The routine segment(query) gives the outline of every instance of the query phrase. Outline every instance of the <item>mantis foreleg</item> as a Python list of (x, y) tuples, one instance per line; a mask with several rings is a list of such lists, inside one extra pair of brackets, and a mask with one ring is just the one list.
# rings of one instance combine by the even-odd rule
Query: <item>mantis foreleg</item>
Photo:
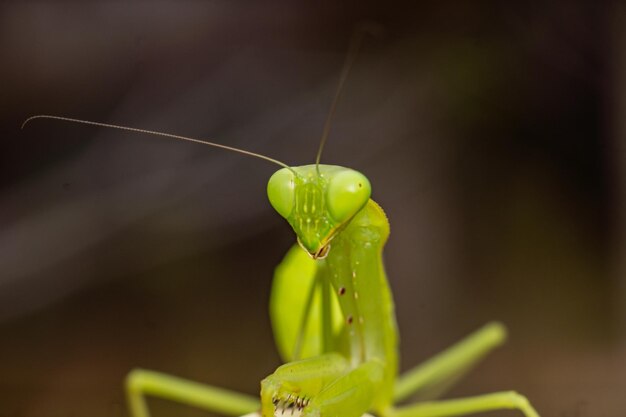
[[(312, 260), (298, 245), (294, 245), (289, 251), (276, 269), (270, 299), (270, 313), (276, 344), (282, 357), (285, 362), (319, 356), (325, 352), (323, 348), (325, 344), (322, 335), (329, 332), (328, 328), (323, 331), (323, 326), (328, 326), (328, 320), (332, 321), (332, 334), (338, 334), (344, 322), (336, 297), (332, 297), (328, 301), (328, 290), (324, 295), (320, 280), (325, 279), (322, 275), (326, 273), (316, 261)], [(326, 299), (326, 305), (322, 305), (322, 299)]]
[(340, 355), (332, 353), (286, 364), (278, 368), (274, 373), (263, 380), (261, 393), (262, 403), (262, 416), (269, 417), (282, 414), (289, 410), (292, 415), (295, 409), (304, 417), (360, 415), (368, 411), (371, 405), (371, 400), (383, 379), (384, 367), (380, 361), (372, 360), (363, 363), (355, 368), (351, 368), (348, 361)]
[(277, 409), (283, 411), (287, 409), (301, 409), (308, 405), (311, 399), (319, 394), (328, 384), (349, 372), (349, 363), (341, 355), (332, 353), (287, 363), (277, 368), (275, 372), (261, 382), (261, 393), (262, 413), (264, 417), (272, 417)]

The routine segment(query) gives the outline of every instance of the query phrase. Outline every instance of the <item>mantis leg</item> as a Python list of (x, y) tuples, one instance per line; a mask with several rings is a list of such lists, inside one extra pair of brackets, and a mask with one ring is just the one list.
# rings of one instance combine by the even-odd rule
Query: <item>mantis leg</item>
[(311, 402), (310, 406), (304, 410), (302, 417), (336, 416), (349, 417), (361, 417), (374, 406), (373, 401), (384, 377), (384, 368), (382, 362), (374, 359), (363, 363), (324, 388)]
[(347, 360), (340, 355), (332, 353), (289, 363), (278, 368), (274, 373), (263, 380), (261, 385), (262, 417), (269, 417), (285, 414), (290, 415), (297, 410), (299, 415), (303, 417), (336, 416), (351, 417), (359, 417), (370, 409), (377, 389), (383, 378), (383, 363), (376, 360), (370, 360), (352, 369)]
[(486, 355), (489, 351), (502, 344), (506, 338), (506, 329), (501, 323), (493, 322), (486, 325), (461, 341), (402, 375), (396, 383), (394, 391), (394, 401), (401, 401), (420, 390), (449, 384), (454, 381)]
[(262, 416), (267, 417), (273, 416), (276, 410), (283, 412), (288, 409), (296, 408), (301, 409), (307, 406), (313, 397), (317, 396), (325, 386), (348, 372), (349, 366), (347, 360), (338, 354), (328, 354), (287, 363), (277, 368), (274, 373), (265, 378), (261, 383), (261, 390)]
[(389, 413), (388, 417), (444, 417), (461, 416), (488, 411), (506, 409), (515, 409), (521, 411), (525, 417), (539, 417), (539, 415), (527, 399), (527, 398), (513, 391), (500, 392), (472, 397), (432, 402), (426, 402), (399, 408)]
[(328, 293), (328, 287), (324, 289), (322, 283), (327, 280), (327, 268), (319, 262), (312, 259), (296, 244), (288, 252), (275, 271), (270, 299), (270, 314), (274, 336), (278, 350), (284, 362), (292, 361), (315, 357), (334, 350), (329, 349), (333, 344), (331, 339), (339, 334), (345, 322), (336, 295)]
[(256, 411), (260, 408), (260, 403), (257, 398), (227, 390), (183, 379), (158, 372), (140, 369), (135, 369), (129, 373), (126, 379), (126, 389), (131, 417), (150, 417), (145, 397), (148, 395), (171, 400), (184, 404), (223, 414), (238, 416)]

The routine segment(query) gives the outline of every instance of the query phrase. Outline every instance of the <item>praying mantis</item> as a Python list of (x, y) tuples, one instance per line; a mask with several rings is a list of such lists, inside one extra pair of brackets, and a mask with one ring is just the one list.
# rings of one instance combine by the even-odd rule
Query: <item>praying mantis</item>
[(303, 166), (291, 166), (266, 156), (220, 144), (166, 133), (57, 116), (39, 115), (27, 119), (23, 125), (37, 118), (54, 119), (167, 137), (209, 145), (263, 159), (281, 166), (269, 179), (267, 189), (270, 205), (292, 226), (297, 241), (276, 269), (270, 299), (270, 314), (277, 348), (285, 363), (261, 381), (260, 399), (255, 397), (148, 370), (136, 369), (127, 374), (126, 389), (130, 412), (133, 417), (148, 417), (147, 396), (160, 397), (221, 414), (237, 416), (251, 414), (267, 417), (290, 415), (301, 417), (358, 417), (369, 412), (381, 417), (435, 417), (458, 416), (499, 409), (516, 409), (526, 417), (540, 417), (526, 397), (512, 391), (500, 392), (466, 398), (421, 402), (410, 405), (396, 406), (417, 392), (432, 388), (447, 388), (490, 351), (503, 343), (506, 337), (506, 329), (498, 322), (490, 323), (441, 353), (402, 375), (398, 375), (398, 335), (392, 294), (383, 265), (382, 252), (390, 232), (389, 222), (382, 208), (371, 199), (372, 187), (366, 176), (349, 168), (321, 164), (321, 157), (339, 97), (358, 48), (353, 46), (346, 61), (324, 129), (315, 163)]

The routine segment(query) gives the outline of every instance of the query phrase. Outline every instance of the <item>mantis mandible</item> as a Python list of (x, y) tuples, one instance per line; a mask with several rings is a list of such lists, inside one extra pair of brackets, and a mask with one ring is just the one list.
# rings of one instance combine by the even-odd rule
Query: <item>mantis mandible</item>
[(423, 402), (399, 407), (394, 405), (419, 391), (436, 387), (447, 388), (491, 350), (504, 342), (506, 331), (502, 324), (495, 322), (488, 324), (450, 348), (398, 377), (398, 336), (392, 296), (383, 265), (382, 252), (390, 232), (388, 220), (381, 207), (371, 199), (371, 184), (364, 175), (352, 169), (320, 163), (322, 151), (330, 130), (331, 121), (345, 80), (356, 55), (360, 37), (354, 37), (324, 129), (315, 164), (293, 167), (263, 155), (211, 142), (165, 133), (57, 116), (39, 115), (27, 119), (23, 125), (36, 118), (48, 118), (168, 137), (200, 143), (260, 158), (282, 166), (268, 181), (267, 190), (270, 204), (293, 228), (298, 241), (276, 269), (270, 301), (270, 313), (277, 347), (285, 363), (262, 381), (260, 399), (250, 396), (148, 370), (136, 369), (128, 374), (125, 385), (132, 417), (149, 417), (146, 396), (163, 398), (233, 416), (260, 412), (261, 417), (281, 416), (286, 412), (297, 417), (358, 417), (370, 411), (381, 417), (439, 417), (464, 415), (499, 409), (517, 409), (527, 417), (540, 417), (525, 397), (513, 391), (500, 392), (466, 398)]

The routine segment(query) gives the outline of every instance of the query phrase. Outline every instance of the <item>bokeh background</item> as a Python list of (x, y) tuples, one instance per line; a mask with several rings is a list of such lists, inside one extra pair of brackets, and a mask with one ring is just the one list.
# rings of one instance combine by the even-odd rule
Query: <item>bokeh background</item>
[[(374, 21), (384, 28), (382, 35), (365, 40), (339, 106), (323, 161), (357, 168), (370, 177), (375, 195), (391, 219), (392, 235), (384, 255), (397, 305), (403, 370), (419, 362), (492, 319), (504, 320), (511, 332), (510, 340), (448, 394), (449, 398), (513, 388), (529, 396), (543, 417), (620, 417), (626, 414), (626, 217), (626, 5), (622, 2), (433, 2), (429, 5), (358, 2), (325, 3), (216, 1), (94, 2), (3, 2), (0, 11), (0, 417), (126, 416), (122, 382), (129, 369), (140, 366), (255, 394), (260, 380), (279, 364), (266, 311), (272, 272), (295, 237), (266, 201), (265, 183), (276, 167), (262, 161), (186, 143), (52, 121), (34, 121), (21, 132), (20, 124), (29, 115), (46, 113), (135, 126), (210, 139), (272, 156), (293, 165), (312, 163), (353, 27), (361, 21)], [(154, 416), (201, 416), (207, 413), (156, 399), (150, 402)], [(513, 417), (512, 411), (488, 414)]]

